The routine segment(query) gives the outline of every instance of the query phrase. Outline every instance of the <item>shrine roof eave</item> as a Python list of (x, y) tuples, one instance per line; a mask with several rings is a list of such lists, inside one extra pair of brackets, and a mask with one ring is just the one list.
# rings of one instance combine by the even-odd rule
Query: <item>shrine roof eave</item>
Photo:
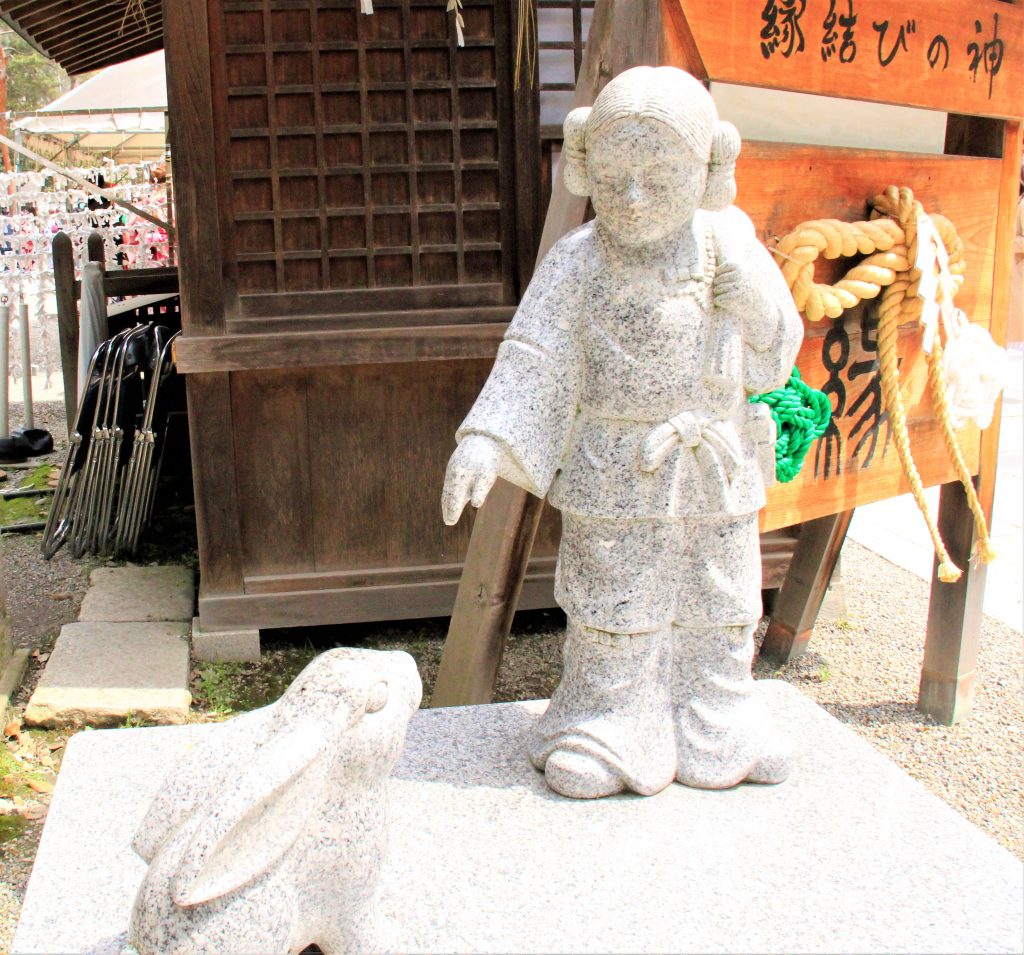
[(55, 61), (71, 75), (82, 74), (135, 58), (163, 47), (161, 0), (0, 0), (0, 18), (44, 56)]

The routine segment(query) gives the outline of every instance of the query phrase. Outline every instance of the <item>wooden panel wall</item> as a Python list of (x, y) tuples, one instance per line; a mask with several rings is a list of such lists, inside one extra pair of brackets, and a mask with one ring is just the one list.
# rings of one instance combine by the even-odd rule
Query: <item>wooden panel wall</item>
[[(487, 378), (489, 360), (360, 365), (330, 368), (238, 372), (231, 374), (231, 407), (236, 437), (236, 492), (246, 593), (259, 594), (356, 586), (388, 580), (414, 582), (442, 579), (457, 581), (469, 538), (471, 521), (449, 529), (440, 518), (440, 496), (447, 460), (454, 447), (454, 433)], [(535, 554), (542, 559), (555, 554), (559, 531), (548, 526)]]
[(227, 200), (235, 247), (227, 267), (237, 278), (242, 318), (427, 307), (446, 291), (446, 304), (466, 306), (515, 303), (513, 143), (508, 49), (509, 13), (504, 0), (465, 0), (465, 49), (457, 49), (449, 13), (435, 0), (378, 0), (373, 17), (361, 15), (356, 1), (223, 0), (221, 57), (226, 97), (222, 114), (228, 142), (225, 158), (231, 181)]

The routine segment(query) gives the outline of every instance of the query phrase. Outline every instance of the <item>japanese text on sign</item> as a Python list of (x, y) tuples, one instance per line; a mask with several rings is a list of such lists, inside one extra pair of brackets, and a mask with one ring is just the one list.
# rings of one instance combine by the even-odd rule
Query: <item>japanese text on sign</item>
[(777, 57), (788, 59), (805, 55), (819, 55), (824, 63), (851, 64), (859, 57), (871, 57), (883, 71), (904, 58), (920, 59), (933, 72), (960, 69), (991, 98), (1006, 54), (1005, 40), (1000, 36), (999, 13), (963, 22), (961, 35), (954, 37), (932, 29), (922, 17), (906, 18), (896, 16), (862, 19), (859, 8), (864, 0), (766, 0), (760, 14), (761, 26), (758, 39), (761, 55), (767, 60)]
[[(823, 480), (842, 475), (844, 467), (856, 469), (868, 467), (879, 450), (883, 458), (887, 451), (890, 434), (889, 412), (883, 409), (881, 382), (877, 352), (878, 315), (874, 310), (864, 310), (860, 322), (860, 349), (867, 357), (850, 363), (851, 349), (850, 335), (842, 319), (836, 320), (825, 338), (822, 349), (822, 363), (829, 376), (820, 390), (830, 398), (834, 414), (826, 431), (816, 444), (814, 460), (814, 476)], [(847, 408), (847, 384), (852, 385), (865, 378), (868, 382)], [(848, 430), (839, 424), (845, 419), (854, 419)], [(884, 426), (885, 435), (879, 448), (880, 434)]]

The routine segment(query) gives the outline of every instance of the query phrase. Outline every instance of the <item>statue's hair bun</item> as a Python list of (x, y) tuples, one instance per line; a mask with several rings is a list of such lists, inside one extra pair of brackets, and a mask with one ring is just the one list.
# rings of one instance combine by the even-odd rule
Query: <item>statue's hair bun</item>
[(563, 138), (562, 153), (564, 158), (563, 173), (565, 184), (571, 194), (584, 197), (589, 195), (589, 186), (586, 165), (586, 134), (587, 122), (591, 113), (591, 107), (580, 107), (572, 110), (567, 116), (563, 124)]
[(736, 198), (735, 165), (740, 152), (741, 142), (738, 131), (730, 122), (718, 121), (715, 126), (710, 152), (708, 178), (701, 204), (702, 208), (712, 211), (719, 211), (729, 207)]

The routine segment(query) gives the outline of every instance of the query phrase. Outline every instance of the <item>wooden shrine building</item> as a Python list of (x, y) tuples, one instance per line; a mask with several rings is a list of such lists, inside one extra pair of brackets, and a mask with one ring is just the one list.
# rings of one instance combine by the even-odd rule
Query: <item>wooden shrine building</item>
[[(520, 4), (511, 0), (464, 0), (465, 47), (460, 50), (444, 0), (375, 0), (373, 16), (360, 15), (358, 0), (172, 0), (135, 3), (68, 0), (55, 15), (52, 0), (0, 0), (0, 10), (23, 34), (74, 73), (165, 45), (183, 326), (175, 358), (187, 381), (201, 572), (199, 615), (206, 628), (267, 627), (450, 614), (462, 583), (450, 640), (449, 668), (475, 674), (476, 691), (449, 686), (452, 703), (479, 698), (496, 668), (509, 608), (549, 605), (558, 521), (502, 491), (479, 514), (469, 559), (471, 519), (447, 529), (440, 518), (440, 489), (455, 430), (480, 388), (540, 250), (586, 215), (551, 176), (561, 119), (574, 102), (589, 103), (612, 74), (642, 62), (674, 63), (705, 81), (915, 107), (947, 114), (944, 156), (783, 142), (745, 142), (737, 171), (739, 198), (767, 246), (805, 219), (863, 219), (869, 199), (891, 184), (910, 186), (928, 210), (952, 219), (966, 245), (968, 276), (956, 304), (1003, 341), (1024, 102), (1024, 8), (1011, 0), (905, 0), (896, 10), (888, 0), (597, 0), (538, 0), (540, 84), (514, 82)], [(809, 323), (799, 366), (805, 380), (834, 396), (835, 422), (796, 481), (772, 489), (762, 528), (784, 541), (802, 526), (793, 565), (779, 595), (767, 648), (782, 658), (800, 650), (810, 632), (854, 507), (907, 489), (884, 427), (870, 308), (859, 307), (835, 322)], [(958, 584), (934, 584), (922, 693), (930, 711), (951, 721), (969, 702), (984, 568), (970, 568)], [(924, 384), (919, 335), (909, 326), (901, 336), (901, 375), (916, 458), (926, 485), (943, 484), (940, 522), (956, 559), (966, 568), (972, 540), (962, 492), (943, 452)], [(990, 514), (999, 417), (984, 436), (965, 428), (960, 442)]]

